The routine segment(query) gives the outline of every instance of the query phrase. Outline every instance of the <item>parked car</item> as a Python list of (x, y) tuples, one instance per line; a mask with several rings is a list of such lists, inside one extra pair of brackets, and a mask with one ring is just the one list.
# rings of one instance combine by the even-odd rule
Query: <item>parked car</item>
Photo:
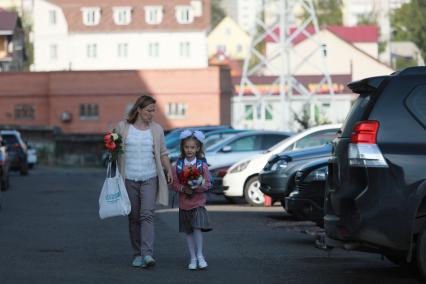
[(0, 192), (8, 189), (10, 185), (9, 180), (9, 175), (10, 161), (6, 147), (6, 145), (4, 141), (0, 135)]
[(167, 135), (165, 135), (165, 142), (167, 149), (172, 150), (172, 151), (178, 147), (180, 140), (180, 134), (182, 131), (187, 129), (192, 130), (199, 130), (204, 132), (205, 133), (212, 131), (219, 130), (228, 129), (232, 129), (232, 127), (228, 125), (212, 125), (208, 126), (198, 126), (183, 128), (175, 128), (169, 131)]
[(0, 130), (0, 134), (5, 142), (9, 156), (11, 165), (10, 166), (10, 170), (20, 171), (20, 175), (28, 175), (28, 157), (27, 148), (26, 144), (22, 138), (20, 132), (16, 130)]
[(426, 67), (414, 67), (405, 69), (388, 76), (373, 77), (350, 83), (349, 88), (359, 95), (346, 119), (341, 133), (335, 141), (332, 156), (329, 162), (325, 206), (324, 226), (327, 236), (325, 241), (328, 246), (342, 246), (347, 248), (381, 253), (393, 262), (418, 268), (422, 276), (426, 279)]
[(33, 144), (27, 144), (28, 157), (27, 158), (28, 162), (28, 166), (31, 170), (34, 167), (37, 162), (38, 158), (37, 157), (37, 150), (31, 145)]
[(294, 178), (297, 171), (303, 167), (307, 163), (322, 158), (330, 156), (332, 148), (331, 142), (322, 146), (289, 152), (285, 152), (279, 155), (273, 155), (260, 173), (259, 175), (260, 191), (271, 197), (272, 200), (279, 200), (285, 210), (285, 199), (291, 192), (295, 190), (295, 182)]
[[(215, 130), (205, 133), (204, 149), (206, 149), (210, 147), (216, 143), (234, 135), (238, 133), (240, 133), (248, 130), (226, 129), (222, 129), (218, 130)], [(169, 155), (170, 160), (172, 163), (176, 161), (180, 155), (180, 145), (178, 142), (173, 149), (169, 149), (170, 152)]]
[(295, 173), (294, 178), (295, 190), (290, 193), (288, 197), (285, 198), (285, 207), (286, 211), (290, 212), (300, 220), (307, 220), (315, 222), (318, 226), (323, 227), (324, 207), (324, 200), (326, 179), (328, 171), (328, 162), (329, 158), (328, 156), (324, 158), (316, 159), (301, 166)]
[(232, 136), (219, 143), (217, 143), (206, 149), (206, 157), (209, 167), (217, 167), (224, 166), (235, 163), (250, 156), (260, 153), (292, 135), (290, 132), (268, 131), (246, 131)]
[(247, 202), (253, 205), (264, 205), (264, 198), (263, 194), (259, 189), (258, 175), (272, 156), (279, 153), (323, 145), (331, 141), (336, 137), (337, 133), (341, 126), (340, 124), (331, 124), (313, 127), (300, 133), (296, 134), (277, 144), (263, 153), (258, 155), (252, 156), (238, 162), (231, 167), (229, 169), (223, 179), (224, 195), (229, 198), (244, 196)]

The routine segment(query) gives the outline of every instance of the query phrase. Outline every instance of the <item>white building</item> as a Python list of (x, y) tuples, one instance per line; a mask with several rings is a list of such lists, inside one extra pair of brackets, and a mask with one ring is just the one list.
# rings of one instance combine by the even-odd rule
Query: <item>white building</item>
[[(295, 38), (293, 42), (293, 48), (290, 53), (291, 70), (297, 70), (294, 75), (319, 75), (319, 70), (314, 66), (321, 66), (322, 58), (319, 53), (309, 59), (312, 64), (303, 64), (304, 57), (301, 55), (312, 54), (318, 47), (314, 41), (323, 43), (326, 47), (326, 61), (328, 70), (331, 75), (336, 75), (351, 74), (353, 80), (358, 80), (366, 77), (382, 75), (388, 75), (394, 71), (391, 67), (383, 63), (378, 60), (378, 36), (377, 27), (373, 26), (343, 27), (344, 26), (329, 26), (321, 29), (313, 38), (313, 40), (309, 40), (304, 36), (300, 35)], [(279, 45), (270, 39), (266, 46), (266, 50), (267, 54), (273, 54)], [(277, 57), (271, 64), (275, 67), (270, 70), (281, 70), (281, 58)], [(271, 72), (266, 75), (276, 75)]]
[[(339, 123), (344, 120), (351, 107), (355, 95), (345, 86), (350, 82), (368, 77), (391, 74), (394, 70), (378, 60), (378, 28), (373, 26), (347, 27), (337, 26), (324, 27), (311, 40), (301, 33), (293, 38), (293, 49), (289, 53), (289, 69), (299, 82), (311, 92), (316, 91), (317, 95), (304, 97), (293, 90), (293, 94), (288, 95), (283, 103), (280, 99), (279, 85), (270, 85), (283, 67), (281, 56), (274, 57), (268, 68), (263, 71), (264, 76), (249, 80), (256, 85), (260, 93), (263, 89), (265, 94), (260, 100), (266, 108), (259, 107), (259, 98), (250, 93), (250, 88), (242, 91), (243, 95), (234, 97), (232, 101), (232, 125), (236, 128), (298, 130), (299, 124), (293, 119), (294, 115), (302, 116), (304, 107), (309, 106), (311, 124), (318, 122), (322, 123), (326, 122)], [(323, 58), (319, 52), (315, 52), (318, 48), (317, 42), (324, 43), (326, 47), (326, 59), (327, 68), (332, 79), (334, 95), (330, 95), (330, 91), (326, 83), (319, 84), (323, 75), (323, 69), (317, 67), (323, 63)], [(272, 58), (279, 46), (272, 37), (268, 37), (266, 47), (267, 58)], [(306, 31), (310, 34), (314, 34), (313, 27), (308, 27)], [(239, 85), (236, 85), (236, 94), (240, 93)], [(306, 62), (306, 55), (311, 55), (310, 60)], [(286, 125), (290, 125), (289, 129), (282, 128)], [(239, 80), (234, 83), (238, 84)]]
[(111, 0), (96, 1), (84, 0), (69, 1), (65, 0), (36, 0), (34, 7), (33, 22), (34, 64), (32, 70), (37, 71), (72, 70), (117, 70), (140, 69), (195, 68), (203, 68), (208, 66), (207, 45), (207, 33), (210, 23), (210, 0), (154, 0), (149, 2), (136, 0), (117, 1)]
[(25, 14), (31, 13), (34, 3), (35, 0), (0, 0), (0, 8), (3, 8), (7, 10), (13, 10), (17, 11), (20, 16), (27, 15)]
[(222, 0), (221, 3), (224, 10), (226, 14), (239, 24), (242, 29), (246, 32), (250, 33), (255, 24), (257, 14), (261, 7), (262, 1), (258, 0)]
[(392, 10), (400, 8), (404, 4), (410, 2), (410, 0), (344, 0), (342, 9), (343, 15), (343, 25), (354, 26), (358, 24), (360, 20), (366, 17), (373, 16), (377, 17), (378, 22), (379, 26), (388, 26), (389, 22), (389, 14)]

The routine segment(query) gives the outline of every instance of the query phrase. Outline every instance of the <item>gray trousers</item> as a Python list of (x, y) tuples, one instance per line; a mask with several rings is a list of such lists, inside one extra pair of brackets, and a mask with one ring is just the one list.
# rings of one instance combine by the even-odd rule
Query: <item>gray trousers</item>
[(128, 216), (129, 222), (129, 230), (131, 243), (135, 256), (142, 256), (153, 255), (154, 239), (154, 218), (155, 200), (158, 188), (158, 178), (154, 177), (145, 181), (134, 181), (126, 179), (125, 184), (131, 204), (131, 211)]

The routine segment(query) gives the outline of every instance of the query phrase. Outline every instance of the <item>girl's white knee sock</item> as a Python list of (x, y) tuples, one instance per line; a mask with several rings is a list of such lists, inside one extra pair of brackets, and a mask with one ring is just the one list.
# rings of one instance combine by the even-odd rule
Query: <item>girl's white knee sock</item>
[(197, 258), (201, 258), (204, 259), (203, 252), (203, 237), (202, 233), (200, 229), (194, 229), (193, 235), (195, 240), (197, 254)]
[(186, 234), (186, 237), (189, 251), (191, 259), (196, 259), (195, 247), (195, 243), (193, 234)]

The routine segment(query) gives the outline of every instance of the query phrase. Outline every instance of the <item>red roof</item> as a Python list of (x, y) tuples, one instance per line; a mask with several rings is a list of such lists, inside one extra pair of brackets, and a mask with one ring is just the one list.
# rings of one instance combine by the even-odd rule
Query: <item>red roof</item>
[[(326, 29), (340, 38), (350, 43), (362, 43), (360, 42), (369, 43), (377, 43), (378, 41), (379, 33), (378, 26), (372, 25), (365, 25), (363, 26), (355, 26), (351, 27), (345, 26), (324, 26), (319, 30)], [(296, 45), (308, 37), (303, 33), (298, 33), (292, 41), (293, 44)], [(314, 34), (315, 30), (313, 26), (306, 27), (306, 32), (310, 34)], [(268, 42), (276, 42), (271, 35), (268, 35), (265, 40)], [(296, 28), (290, 28), (289, 34), (292, 35), (296, 32)], [(278, 36), (279, 34), (279, 28), (274, 29), (274, 34)]]
[(18, 18), (18, 14), (15, 12), (11, 12), (4, 10), (0, 9), (0, 32), (4, 34), (5, 32), (8, 34), (13, 34), (13, 32), (16, 26)]

